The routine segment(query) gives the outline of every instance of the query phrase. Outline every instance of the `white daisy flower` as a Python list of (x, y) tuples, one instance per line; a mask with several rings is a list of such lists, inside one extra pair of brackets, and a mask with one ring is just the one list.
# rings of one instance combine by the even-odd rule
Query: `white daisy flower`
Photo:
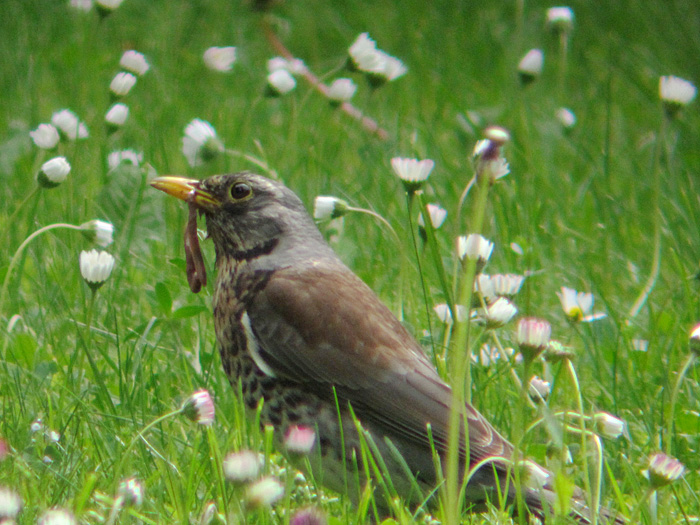
[(551, 474), (541, 466), (529, 460), (519, 461), (519, 466), (522, 470), (523, 474), (522, 479), (524, 483), (531, 487), (544, 487), (550, 483)]
[(606, 412), (599, 412), (594, 415), (593, 418), (596, 424), (598, 431), (602, 436), (613, 439), (619, 438), (623, 433), (625, 429), (625, 422), (622, 420)]
[(95, 4), (100, 11), (103, 16), (107, 15), (118, 8), (122, 4), (123, 0), (95, 0)]
[(77, 522), (73, 514), (66, 510), (62, 509), (51, 509), (44, 512), (40, 517), (38, 521), (38, 525), (76, 525)]
[(486, 139), (490, 140), (498, 146), (501, 146), (510, 140), (510, 134), (507, 129), (500, 126), (495, 125), (491, 125), (486, 128), (483, 132)]
[(668, 115), (673, 116), (682, 107), (688, 104), (694, 100), (697, 94), (697, 88), (691, 82), (675, 76), (661, 76), (659, 83), (659, 94)]
[(115, 262), (114, 257), (107, 252), (94, 250), (88, 251), (82, 251), (80, 254), (80, 268), (81, 274), (89, 286), (95, 291), (104, 284), (109, 277), (113, 269)]
[(369, 37), (368, 33), (361, 33), (350, 47), (348, 51), (352, 68), (359, 71), (367, 74), (369, 79), (379, 84), (388, 81), (392, 81), (407, 73), (407, 69), (402, 61), (376, 48), (376, 42)]
[(22, 508), (22, 501), (19, 495), (14, 491), (6, 487), (0, 486), (0, 521), (7, 519), (11, 521), (16, 518)]
[(202, 389), (195, 392), (183, 403), (182, 412), (186, 417), (192, 421), (205, 426), (209, 426), (213, 423), (215, 416), (215, 407), (212, 398), (207, 390)]
[(30, 432), (32, 433), (36, 433), (44, 430), (44, 426), (43, 422), (41, 418), (37, 418), (31, 423), (30, 428)]
[(82, 224), (80, 227), (84, 234), (88, 239), (88, 240), (97, 244), (103, 247), (110, 245), (113, 241), (114, 227), (111, 223), (96, 219)]
[(236, 48), (231, 46), (226, 47), (211, 47), (206, 50), (203, 55), (203, 59), (206, 66), (210, 69), (215, 71), (224, 72), (231, 71), (235, 62), (237, 57)]
[(518, 72), (523, 83), (528, 83), (533, 81), (541, 75), (544, 63), (544, 52), (540, 49), (530, 49), (525, 55), (518, 64)]
[(304, 74), (307, 70), (305, 63), (301, 59), (295, 58), (289, 59), (277, 56), (272, 58), (267, 61), (268, 74), (278, 70), (285, 70), (296, 76)]
[(283, 57), (277, 56), (267, 60), (267, 68), (269, 74), (277, 70), (284, 69), (288, 70), (288, 61)]
[(249, 505), (254, 508), (261, 507), (270, 507), (284, 496), (284, 489), (280, 482), (271, 476), (263, 478), (248, 486), (246, 490), (246, 498)]
[(64, 182), (70, 172), (71, 167), (65, 157), (55, 157), (43, 163), (37, 176), (37, 181), (43, 188), (53, 188)]
[(110, 83), (110, 90), (115, 96), (120, 97), (127, 95), (136, 83), (137, 77), (131, 73), (125, 72), (118, 72)]
[(314, 219), (321, 221), (335, 219), (344, 215), (348, 209), (348, 202), (333, 196), (317, 196), (314, 203), (314, 211), (313, 215)]
[(649, 464), (647, 473), (651, 486), (656, 489), (666, 486), (676, 481), (682, 477), (685, 472), (685, 468), (683, 464), (675, 458), (659, 452), (652, 455), (649, 459)]
[(391, 159), (391, 165), (395, 173), (403, 183), (407, 192), (412, 193), (418, 190), (428, 178), (434, 167), (434, 161), (430, 159), (419, 160), (417, 159), (396, 157)]
[(36, 146), (42, 149), (50, 150), (56, 147), (60, 139), (58, 131), (52, 124), (48, 124), (42, 123), (34, 130), (29, 133), (32, 140)]
[(547, 321), (535, 318), (521, 318), (518, 323), (515, 340), (519, 346), (521, 352), (526, 360), (532, 361), (538, 357), (546, 348), (549, 343), (551, 332), (551, 325)]
[(54, 112), (51, 118), (51, 122), (64, 136), (70, 140), (83, 139), (88, 138), (89, 134), (88, 130), (85, 124), (81, 122), (75, 113), (68, 109), (64, 109)]
[(293, 425), (288, 430), (285, 435), (284, 444), (285, 448), (290, 452), (296, 454), (309, 454), (314, 446), (316, 439), (316, 434), (313, 428), (301, 426)]
[(576, 122), (576, 117), (572, 110), (563, 107), (556, 110), (556, 117), (557, 119), (565, 130), (571, 129), (575, 126)]
[(486, 129), (484, 134), (486, 138), (478, 141), (475, 145), (472, 156), (475, 167), (477, 178), (486, 177), (490, 180), (491, 184), (504, 177), (509, 173), (509, 166), (505, 159), (501, 154), (501, 146), (510, 140), (510, 135), (505, 129), (497, 126), (492, 126)]
[(278, 69), (269, 74), (267, 78), (269, 93), (274, 96), (279, 96), (287, 94), (296, 87), (296, 81), (290, 72), (285, 69)]
[(248, 450), (231, 453), (225, 457), (223, 465), (223, 471), (226, 479), (234, 483), (247, 483), (257, 478), (260, 472), (261, 463), (258, 455), (253, 452)]
[[(509, 359), (514, 353), (513, 348), (508, 347), (504, 348), (504, 352), (503, 355), (497, 347), (493, 347), (485, 343), (482, 346), (478, 354), (472, 354), (471, 358), (473, 362), (482, 366), (487, 367), (495, 364), (502, 359)], [(515, 357), (515, 362), (518, 363), (522, 362), (522, 356), (518, 353)]]
[[(434, 229), (440, 228), (446, 219), (448, 211), (436, 204), (427, 204), (427, 209), (430, 219), (432, 225)], [(419, 226), (424, 227), (425, 223), (421, 212), (418, 217), (418, 222)]]
[(543, 380), (537, 376), (533, 376), (530, 381), (529, 386), (529, 395), (533, 398), (538, 401), (542, 401), (546, 400), (549, 395), (551, 391), (551, 383), (547, 381)]
[(333, 102), (340, 103), (348, 101), (353, 97), (357, 89), (356, 85), (350, 78), (340, 78), (335, 80), (334, 80), (328, 89), (328, 98)]
[(143, 160), (143, 152), (137, 152), (131, 149), (124, 149), (126, 150), (121, 150), (110, 152), (107, 159), (108, 167), (110, 171), (115, 169), (122, 164), (130, 164), (137, 167), (140, 165)]
[(504, 297), (500, 297), (495, 301), (489, 304), (483, 309), (480, 312), (481, 319), (485, 322), (488, 328), (495, 328), (500, 327), (508, 323), (517, 313), (517, 309), (513, 303)]
[(636, 352), (641, 352), (643, 353), (648, 351), (649, 341), (644, 339), (638, 338), (634, 338), (631, 343), (632, 343), (632, 350)]
[(376, 52), (376, 42), (370, 38), (368, 33), (361, 33), (351, 45), (348, 50), (349, 55), (353, 65), (359, 70), (363, 70), (362, 67), (363, 62), (365, 62), (367, 57), (373, 56)]
[(144, 488), (142, 483), (137, 479), (132, 477), (121, 482), (118, 488), (117, 492), (120, 497), (122, 497), (125, 503), (137, 507), (143, 503), (144, 495)]
[(127, 105), (122, 103), (115, 103), (110, 107), (105, 116), (105, 120), (107, 124), (114, 128), (118, 128), (122, 126), (126, 121), (128, 117), (129, 113), (129, 109)]
[(494, 182), (504, 177), (510, 173), (509, 166), (507, 162), (502, 156), (494, 160), (483, 162), (483, 168), (482, 173), (486, 176), (488, 176), (491, 181)]
[(183, 140), (183, 152), (192, 167), (199, 165), (203, 161), (207, 161), (211, 160), (224, 150), (223, 143), (219, 140), (215, 130), (211, 124), (206, 121), (199, 119), (194, 119), (185, 128)]
[(557, 32), (568, 32), (573, 28), (574, 16), (573, 10), (570, 7), (560, 6), (558, 7), (553, 7), (548, 9), (546, 15), (546, 21), (548, 26), (553, 30)]
[[(439, 320), (445, 324), (451, 324), (453, 321), (452, 315), (450, 309), (446, 303), (442, 303), (434, 306), (433, 310), (436, 314)], [(464, 322), (467, 318), (468, 313), (466, 308), (462, 305), (456, 305), (457, 316), (458, 322)]]
[(494, 248), (494, 244), (479, 234), (469, 234), (471, 235), (458, 237), (457, 242), (457, 252), (460, 259), (464, 260), (465, 258), (472, 259), (477, 259), (483, 264), (488, 261)]
[(478, 291), (487, 301), (502, 296), (507, 298), (511, 298), (518, 293), (524, 281), (524, 276), (513, 274), (499, 274), (491, 275), (480, 273), (475, 280), (475, 291)]
[(700, 323), (693, 328), (691, 332), (689, 340), (690, 344), (690, 350), (697, 355), (700, 355)]
[(87, 12), (91, 10), (93, 6), (93, 0), (70, 0), (69, 5), (70, 7), (79, 11)]
[(562, 287), (560, 292), (557, 292), (564, 312), (568, 318), (575, 321), (579, 321), (592, 310), (593, 304), (593, 296), (591, 293), (579, 292), (574, 289), (566, 287)]
[(387, 81), (394, 81), (407, 73), (408, 69), (403, 62), (399, 59), (382, 51), (379, 51), (380, 59), (382, 66), (381, 77)]
[(565, 315), (573, 322), (583, 321), (588, 322), (604, 318), (605, 314), (598, 313), (592, 314), (593, 302), (593, 294), (585, 292), (578, 292), (574, 289), (562, 286), (561, 291), (557, 292)]
[(150, 65), (144, 55), (134, 50), (128, 50), (123, 53), (119, 63), (122, 68), (139, 76), (143, 76), (150, 68)]

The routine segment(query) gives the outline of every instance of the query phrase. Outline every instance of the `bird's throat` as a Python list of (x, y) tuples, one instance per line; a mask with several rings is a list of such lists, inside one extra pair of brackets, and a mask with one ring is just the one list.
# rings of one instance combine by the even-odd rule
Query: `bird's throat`
[(239, 262), (250, 262), (262, 256), (269, 255), (275, 249), (279, 242), (278, 238), (272, 238), (268, 240), (245, 248), (235, 247), (231, 245), (224, 245), (221, 249), (221, 253), (219, 253), (219, 247), (217, 244), (217, 260), (221, 257), (227, 257), (232, 258)]

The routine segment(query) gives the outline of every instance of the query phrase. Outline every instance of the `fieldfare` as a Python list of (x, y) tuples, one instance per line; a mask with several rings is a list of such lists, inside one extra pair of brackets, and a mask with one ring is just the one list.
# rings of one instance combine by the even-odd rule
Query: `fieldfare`
[[(440, 378), (421, 346), (377, 296), (332, 251), (298, 197), (281, 183), (247, 172), (214, 176), (201, 181), (162, 176), (150, 182), (154, 187), (189, 203), (190, 215), (185, 240), (189, 284), (195, 292), (207, 281), (196, 234), (196, 213), (206, 216), (207, 231), (215, 246), (217, 272), (213, 302), (215, 329), (223, 366), (234, 388), (240, 383), (246, 405), (255, 410), (263, 399), (262, 422), (273, 425), (278, 440), (294, 425), (313, 428), (316, 432), (315, 450), (308, 456), (315, 480), (336, 491), (347, 493), (356, 501), (361, 493), (353, 469), (362, 469), (361, 439), (371, 438), (373, 454), (380, 454), (396, 491), (410, 503), (420, 503), (438, 482), (429, 439), (441, 456), (446, 455), (451, 388)], [(462, 468), (490, 457), (513, 458), (513, 448), (475, 408), (466, 405), (468, 444), (461, 443)], [(512, 501), (515, 495), (505, 462), (494, 461), (474, 473), (466, 489), (466, 501), (473, 510), (483, 509), (486, 501), (498, 502), (498, 490)], [(554, 496), (547, 483), (544, 469), (545, 484), (521, 488), (529, 513), (544, 520)], [(590, 523), (579, 491), (572, 502), (573, 516), (579, 523)]]

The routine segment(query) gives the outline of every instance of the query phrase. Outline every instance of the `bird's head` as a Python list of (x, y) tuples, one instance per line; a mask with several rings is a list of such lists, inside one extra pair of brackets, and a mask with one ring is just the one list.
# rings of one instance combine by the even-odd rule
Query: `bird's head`
[(298, 197), (282, 183), (248, 172), (212, 176), (202, 181), (171, 176), (159, 177), (151, 181), (152, 186), (170, 195), (185, 201), (206, 217), (207, 230), (215, 245), (217, 257), (251, 258), (278, 250), (286, 252), (285, 257), (303, 257), (308, 249), (324, 251), (328, 249), (319, 231)]

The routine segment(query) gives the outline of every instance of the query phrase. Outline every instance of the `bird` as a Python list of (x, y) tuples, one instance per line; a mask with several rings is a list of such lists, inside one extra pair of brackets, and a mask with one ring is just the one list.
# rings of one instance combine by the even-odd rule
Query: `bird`
[[(317, 439), (306, 463), (317, 482), (356, 501), (363, 495), (356, 471), (365, 472), (361, 445), (369, 440), (372, 453), (379, 455), (396, 493), (409, 503), (420, 504), (439, 482), (432, 449), (444, 459), (447, 449), (452, 389), (440, 376), (417, 340), (370, 288), (334, 253), (297, 195), (280, 181), (246, 171), (194, 180), (170, 175), (152, 179), (151, 186), (186, 202), (191, 210), (185, 237), (189, 283), (194, 292), (207, 282), (196, 233), (197, 214), (205, 216), (207, 235), (214, 243), (216, 276), (212, 301), (215, 332), (223, 367), (233, 387), (240, 390), (249, 410), (260, 410), (261, 423), (273, 426), (277, 444), (294, 425), (313, 428)], [(468, 432), (468, 444), (462, 434), (460, 457), (462, 471), (490, 458), (513, 459), (514, 447), (469, 403), (464, 410)], [(488, 461), (471, 476), (464, 495), (470, 509), (481, 512), (504, 493), (515, 508), (516, 493), (505, 461)], [(522, 487), (522, 497), (529, 513), (544, 522), (551, 511), (555, 496), (546, 469), (536, 466), (544, 474), (545, 482)], [(591, 523), (581, 489), (576, 489), (570, 506), (573, 519), (579, 523)], [(602, 522), (625, 523), (611, 511), (600, 510)], [(390, 503), (380, 509), (388, 514)]]

